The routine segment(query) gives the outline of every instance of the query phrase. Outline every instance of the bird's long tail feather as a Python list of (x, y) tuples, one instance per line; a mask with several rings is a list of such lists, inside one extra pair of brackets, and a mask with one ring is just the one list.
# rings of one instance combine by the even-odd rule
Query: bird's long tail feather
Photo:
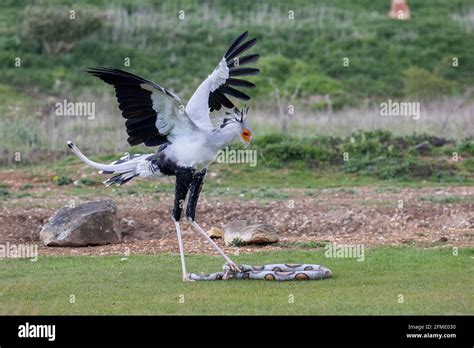
[(113, 185), (122, 185), (140, 174), (136, 171), (138, 163), (142, 161), (150, 155), (141, 155), (125, 156), (118, 160), (109, 164), (104, 164), (95, 162), (86, 157), (74, 143), (68, 140), (67, 144), (68, 146), (78, 158), (88, 165), (100, 171), (101, 174), (118, 174), (103, 182), (108, 186)]

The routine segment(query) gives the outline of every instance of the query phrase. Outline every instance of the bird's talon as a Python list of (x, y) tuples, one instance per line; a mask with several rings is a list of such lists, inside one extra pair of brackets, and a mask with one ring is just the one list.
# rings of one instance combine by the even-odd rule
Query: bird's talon
[(242, 270), (237, 264), (233, 263), (228, 263), (229, 267), (232, 272), (242, 272)]

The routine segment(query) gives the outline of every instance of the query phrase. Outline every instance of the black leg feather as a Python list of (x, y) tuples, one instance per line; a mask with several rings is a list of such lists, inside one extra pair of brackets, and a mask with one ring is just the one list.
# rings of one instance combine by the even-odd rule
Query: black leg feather
[(195, 174), (192, 181), (190, 191), (186, 212), (186, 216), (189, 220), (194, 221), (195, 217), (196, 207), (198, 202), (199, 196), (203, 186), (204, 180), (206, 173), (206, 169), (203, 170)]
[(176, 171), (176, 175), (175, 196), (173, 212), (173, 217), (176, 222), (180, 220), (184, 204), (186, 197), (191, 185), (195, 171), (193, 168), (182, 167), (178, 167)]

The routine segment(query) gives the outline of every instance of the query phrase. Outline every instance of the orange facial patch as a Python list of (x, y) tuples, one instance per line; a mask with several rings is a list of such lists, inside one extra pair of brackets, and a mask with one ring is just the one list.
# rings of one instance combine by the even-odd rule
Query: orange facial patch
[(246, 142), (250, 142), (251, 140), (252, 135), (250, 131), (251, 130), (249, 130), (245, 128), (242, 132), (241, 135), (241, 136)]

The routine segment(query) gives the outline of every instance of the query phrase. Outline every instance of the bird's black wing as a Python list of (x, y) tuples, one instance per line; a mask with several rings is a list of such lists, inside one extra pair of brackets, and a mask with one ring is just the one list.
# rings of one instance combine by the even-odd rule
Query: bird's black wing
[(220, 110), (222, 106), (229, 108), (233, 108), (234, 106), (233, 102), (226, 97), (229, 96), (245, 101), (251, 98), (247, 95), (236, 88), (255, 88), (255, 84), (240, 78), (244, 76), (256, 75), (260, 72), (258, 68), (242, 67), (259, 59), (259, 54), (252, 54), (243, 56), (241, 55), (256, 44), (257, 40), (256, 38), (245, 41), (249, 33), (246, 31), (234, 40), (223, 57), (229, 70), (229, 77), (216, 89), (210, 92), (208, 102), (211, 111), (216, 110)]
[(131, 146), (137, 145), (143, 143), (147, 146), (157, 146), (168, 141), (167, 137), (170, 133), (178, 118), (184, 124), (190, 121), (184, 113), (180, 117), (176, 111), (180, 104), (180, 100), (178, 96), (155, 83), (147, 80), (139, 76), (117, 69), (100, 67), (101, 68), (89, 68), (87, 72), (101, 79), (105, 82), (114, 86), (117, 98), (122, 115), (126, 120), (125, 124), (129, 136), (127, 140)]

